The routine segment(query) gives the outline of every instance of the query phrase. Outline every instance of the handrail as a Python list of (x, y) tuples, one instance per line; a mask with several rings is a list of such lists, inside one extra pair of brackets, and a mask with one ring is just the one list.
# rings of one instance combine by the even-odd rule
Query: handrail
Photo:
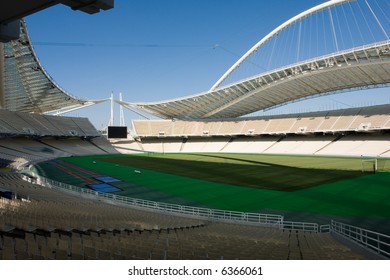
[(74, 186), (43, 177), (30, 171), (31, 177), (20, 174), (24, 180), (31, 182), (33, 177), (36, 184), (55, 189), (67, 190), (89, 196), (94, 199), (103, 200), (109, 203), (121, 203), (129, 206), (152, 210), (164, 213), (171, 213), (210, 220), (222, 221), (231, 221), (279, 228), (285, 230), (297, 230), (311, 232), (331, 232), (342, 236), (352, 241), (370, 249), (386, 258), (390, 258), (390, 236), (388, 235), (331, 220), (331, 224), (322, 225), (320, 226), (316, 223), (285, 221), (283, 216), (274, 214), (252, 213), (214, 209), (195, 207), (138, 199), (100, 192)]
[(319, 225), (316, 223), (300, 222), (288, 221), (283, 221), (283, 229), (295, 230), (299, 230), (313, 232), (318, 232)]
[(324, 224), (326, 225), (321, 225), (320, 228), (320, 232), (330, 232), (330, 224)]
[[(23, 179), (31, 182), (31, 178), (35, 178), (36, 183), (43, 186), (63, 190), (67, 190), (89, 196), (92, 199), (105, 200), (105, 202), (115, 204), (119, 203), (134, 207), (156, 211), (163, 213), (167, 213), (196, 218), (200, 218), (217, 221), (231, 221), (255, 225), (259, 225), (269, 227), (274, 227), (287, 230), (300, 230), (310, 232), (323, 232), (323, 228), (316, 223), (289, 221), (284, 221), (284, 216), (275, 214), (256, 213), (235, 211), (224, 210), (189, 206), (167, 203), (140, 199), (122, 196), (109, 193), (104, 193), (88, 189), (75, 186), (60, 182), (41, 176), (30, 170), (26, 170), (26, 172), (32, 175), (30, 177), (22, 175)], [(324, 231), (330, 231), (328, 229)]]
[[(204, 208), (173, 204), (146, 200), (127, 197), (108, 193), (104, 193), (74, 186), (43, 177), (32, 172), (30, 172), (36, 179), (36, 183), (43, 186), (76, 192), (100, 200), (105, 200), (109, 203), (120, 203), (135, 207), (141, 207), (144, 209), (150, 209), (154, 211), (158, 211), (164, 213), (172, 213), (211, 220), (217, 220), (232, 221), (281, 228), (283, 227), (283, 216), (274, 214), (253, 213)], [(31, 178), (25, 176), (21, 176), (25, 180), (31, 181)]]
[(388, 235), (361, 228), (346, 224), (332, 220), (330, 227), (331, 232), (333, 232), (348, 238), (348, 239), (366, 247), (387, 258), (390, 258), (390, 236)]

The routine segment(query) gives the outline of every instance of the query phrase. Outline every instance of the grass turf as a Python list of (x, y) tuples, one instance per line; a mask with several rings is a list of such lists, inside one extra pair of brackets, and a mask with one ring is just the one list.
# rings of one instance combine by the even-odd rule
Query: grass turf
[[(178, 203), (222, 209), (254, 212), (269, 209), (297, 212), (307, 212), (327, 215), (390, 218), (390, 190), (388, 186), (390, 181), (390, 173), (384, 172), (373, 174), (361, 173), (361, 158), (343, 158), (230, 154), (150, 154), (126, 156), (72, 157), (63, 160), (101, 174), (112, 176), (124, 180), (121, 184), (122, 192), (117, 194), (144, 199), (149, 199), (173, 203)], [(64, 178), (57, 169), (57, 175), (49, 168), (45, 173)], [(45, 171), (45, 166), (41, 163), (40, 168)], [(143, 173), (135, 173), (134, 170), (138, 170)]]
[(362, 172), (355, 169), (346, 170), (345, 165), (349, 165), (354, 162), (349, 159), (344, 159), (338, 162), (333, 159), (326, 161), (326, 168), (323, 168), (325, 164), (323, 160), (321, 170), (313, 168), (314, 164), (319, 162), (317, 158), (314, 163), (311, 157), (302, 158), (294, 157), (292, 159), (288, 157), (276, 158), (271, 156), (267, 157), (257, 155), (243, 154), (239, 155), (235, 154), (213, 154), (171, 154), (167, 155), (161, 154), (153, 155), (152, 157), (143, 155), (116, 158), (103, 158), (100, 160), (116, 164), (121, 164), (133, 167), (159, 171), (160, 172), (213, 182), (237, 186), (264, 189), (269, 189), (283, 191), (293, 191), (319, 185), (362, 176)]

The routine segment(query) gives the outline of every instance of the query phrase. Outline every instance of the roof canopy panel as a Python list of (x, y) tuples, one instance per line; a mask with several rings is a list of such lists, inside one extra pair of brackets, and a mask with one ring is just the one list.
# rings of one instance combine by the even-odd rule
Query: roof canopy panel
[(101, 101), (94, 101), (78, 98), (71, 95), (58, 86), (53, 79), (49, 76), (40, 63), (32, 47), (25, 23), (21, 20), (20, 31), (20, 38), (3, 44), (4, 62), (4, 95), (3, 108), (12, 111), (44, 113), (55, 112), (65, 108), (69, 109), (92, 105)]
[(148, 112), (165, 119), (201, 119), (230, 118), (242, 116), (261, 110), (267, 109), (284, 104), (302, 99), (321, 95), (353, 90), (371, 88), (390, 84), (390, 41), (385, 41), (359, 48), (351, 49), (288, 66), (268, 72), (204, 93), (187, 97), (155, 103), (127, 103), (127, 105)]

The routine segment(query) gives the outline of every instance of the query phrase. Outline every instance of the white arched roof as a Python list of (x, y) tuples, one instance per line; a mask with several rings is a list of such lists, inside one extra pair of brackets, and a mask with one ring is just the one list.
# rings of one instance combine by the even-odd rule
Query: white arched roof
[(363, 47), (344, 51), (302, 62), (268, 72), (210, 91), (196, 95), (154, 103), (138, 103), (120, 102), (125, 106), (134, 109), (139, 109), (165, 119), (199, 119), (206, 118), (211, 119), (240, 117), (260, 110), (267, 109), (298, 100), (322, 95), (354, 90), (385, 86), (390, 85), (390, 40)]
[(307, 17), (311, 15), (333, 6), (352, 1), (353, 0), (332, 0), (327, 2), (320, 4), (297, 15), (282, 24), (276, 28), (263, 38), (257, 43), (240, 58), (237, 62), (233, 64), (231, 68), (229, 68), (215, 84), (211, 87), (210, 91), (214, 90), (232, 73), (252, 54), (273, 37), (288, 27), (292, 25), (303, 18)]
[(228, 85), (220, 86), (223, 81), (233, 72), (252, 54), (272, 38), (293, 24), (326, 9), (330, 9), (335, 6), (351, 2), (351, 0), (332, 0), (309, 9), (291, 18), (276, 28), (258, 42), (235, 63), (214, 85), (209, 91), (194, 95), (176, 99), (152, 103), (138, 103), (120, 102), (129, 109), (139, 109), (166, 119), (234, 118), (299, 100), (322, 95), (354, 90), (386, 86), (390, 85), (390, 38), (376, 40), (377, 42), (339, 51), (338, 48), (325, 55), (308, 59), (265, 72)]

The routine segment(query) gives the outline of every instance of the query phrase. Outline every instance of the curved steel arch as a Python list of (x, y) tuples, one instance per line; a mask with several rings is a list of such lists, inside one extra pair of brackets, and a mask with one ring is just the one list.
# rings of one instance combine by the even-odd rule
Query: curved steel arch
[(134, 103), (122, 102), (129, 107), (147, 112), (165, 119), (215, 119), (240, 117), (261, 110), (268, 109), (295, 101), (322, 95), (360, 89), (373, 88), (381, 86), (390, 86), (390, 40), (315, 58), (277, 69), (207, 92), (182, 98), (153, 103)]
[(288, 27), (300, 20), (306, 17), (314, 14), (328, 8), (338, 5), (353, 1), (354, 0), (333, 0), (320, 4), (301, 13), (295, 16), (282, 24), (276, 28), (267, 35), (257, 43), (249, 50), (234, 64), (227, 70), (215, 84), (211, 87), (209, 91), (213, 91), (218, 88), (225, 79), (232, 73), (251, 55), (260, 48), (264, 44), (283, 30)]

